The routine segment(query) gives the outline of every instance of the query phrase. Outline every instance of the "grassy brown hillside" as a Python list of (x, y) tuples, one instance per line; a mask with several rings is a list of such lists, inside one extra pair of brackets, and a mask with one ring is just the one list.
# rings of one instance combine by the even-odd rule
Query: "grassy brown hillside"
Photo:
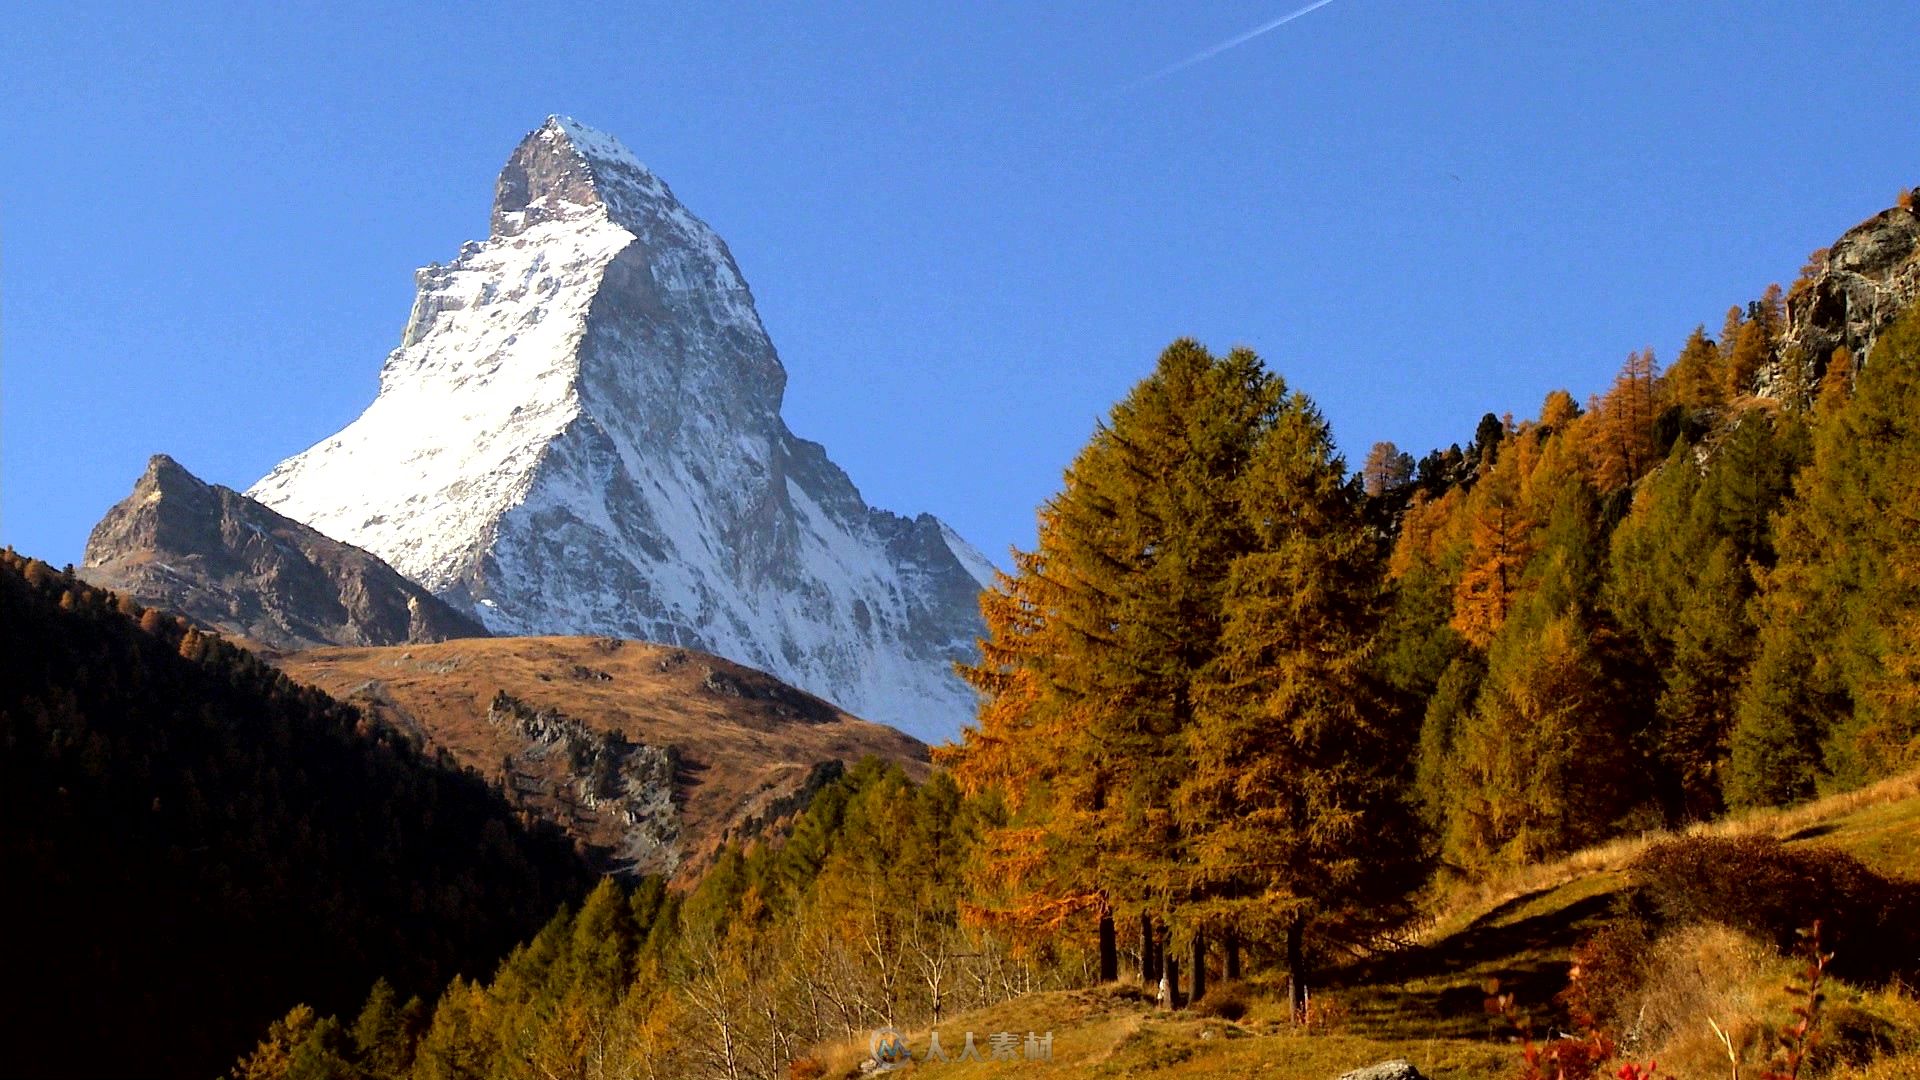
[(862, 721), (758, 671), (691, 650), (608, 638), (547, 637), (463, 639), (434, 644), (372, 648), (321, 648), (279, 657), (275, 662), (290, 676), (381, 716), (502, 785), (521, 808), (562, 825), (609, 870), (686, 873), (701, 864), (722, 840), (791, 812), (836, 762), (849, 764), (870, 755), (898, 764), (917, 780), (927, 773), (927, 747), (893, 728)]
[[(942, 1047), (954, 1057), (971, 1030), (984, 1053), (993, 1032), (1054, 1031), (1053, 1060), (914, 1065), (941, 1077), (1205, 1077), (1324, 1080), (1385, 1059), (1408, 1058), (1431, 1080), (1504, 1080), (1519, 1074), (1520, 1058), (1511, 1027), (1485, 1010), (1487, 987), (1495, 981), (1544, 1024), (1554, 1011), (1550, 998), (1566, 986), (1574, 951), (1617, 913), (1637, 858), (1670, 835), (1656, 833), (1600, 846), (1441, 897), (1422, 938), (1389, 963), (1346, 970), (1316, 995), (1314, 1026), (1291, 1024), (1281, 986), (1263, 972), (1194, 1011), (1160, 1012), (1132, 985), (1033, 995), (941, 1022)], [(1787, 1022), (1795, 1000), (1785, 991), (1798, 966), (1728, 929), (1705, 927), (1677, 932), (1659, 949), (1648, 1010), (1676, 1014), (1678, 1032), (1639, 1052), (1660, 1062), (1659, 1076), (1688, 1080), (1723, 1080), (1729, 1069), (1705, 1019), (1736, 1032)], [(1838, 849), (1889, 876), (1920, 877), (1920, 773), (1791, 809), (1751, 814), (1696, 829), (1691, 835), (1775, 837), (1794, 850)], [(1920, 1000), (1897, 984), (1875, 989), (1831, 981), (1827, 988), (1828, 1056), (1803, 1076), (1920, 1077)], [(815, 1049), (824, 1077), (855, 1076), (868, 1053), (865, 1039)], [(1233, 1021), (1219, 1015), (1222, 997), (1238, 998), (1246, 1011)], [(926, 1050), (928, 1031), (905, 1033), (916, 1058)], [(1750, 1059), (1740, 1075), (1759, 1075)]]

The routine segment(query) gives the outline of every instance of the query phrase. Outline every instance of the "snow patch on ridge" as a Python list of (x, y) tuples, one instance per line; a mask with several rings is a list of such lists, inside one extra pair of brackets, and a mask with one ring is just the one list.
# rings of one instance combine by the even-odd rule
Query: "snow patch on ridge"
[(963, 538), (943, 521), (940, 525), (942, 538), (963, 567), (982, 589), (993, 586), (1000, 572), (1000, 568), (974, 546)]
[(548, 117), (548, 123), (561, 131), (581, 154), (590, 159), (622, 164), (644, 172), (651, 171), (616, 137), (580, 122), (570, 117), (556, 114)]

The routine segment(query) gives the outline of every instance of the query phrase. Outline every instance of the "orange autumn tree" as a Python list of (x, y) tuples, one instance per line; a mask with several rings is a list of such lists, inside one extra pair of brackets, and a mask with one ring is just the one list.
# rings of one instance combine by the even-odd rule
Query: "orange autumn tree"
[(1596, 488), (1604, 493), (1629, 487), (1657, 463), (1654, 431), (1655, 421), (1663, 404), (1660, 373), (1651, 347), (1629, 355), (1606, 395), (1595, 401), (1582, 427), (1587, 441), (1585, 450)]
[(1463, 567), (1454, 592), (1453, 628), (1471, 645), (1484, 649), (1503, 625), (1516, 600), (1526, 565), (1537, 548), (1533, 537), (1538, 524), (1530, 512), (1525, 487), (1538, 451), (1536, 433), (1530, 432), (1505, 440), (1490, 472), (1475, 486), (1467, 501), (1469, 541)]
[(1171, 926), (1178, 918), (1183, 838), (1172, 816), (1173, 790), (1187, 771), (1184, 732), (1193, 720), (1199, 682), (1218, 649), (1226, 573), (1248, 541), (1232, 515), (1236, 478), (1281, 403), (1279, 382), (1245, 349), (1218, 358), (1185, 339), (1167, 348), (1153, 373), (1120, 403), (1067, 470), (1064, 488), (1043, 509), (1038, 547), (983, 602), (990, 628), (981, 663), (959, 671), (982, 695), (980, 721), (946, 757), (970, 791), (999, 791), (1007, 804), (1005, 823), (986, 837), (988, 872), (999, 888), (980, 916), (1053, 926), (1091, 911), (1099, 929), (1102, 978), (1115, 977), (1114, 926), (1116, 915), (1147, 916)]
[(1288, 397), (1245, 465), (1235, 498), (1250, 543), (1231, 568), (1223, 601), (1224, 630), (1190, 730), (1190, 771), (1180, 784), (1177, 811), (1189, 844), (1189, 931), (1281, 945), (1296, 1016), (1304, 1009), (1314, 940), (1352, 946), (1405, 913), (1399, 902), (1417, 885), (1423, 868), (1403, 783), (1412, 739), (1406, 715), (1387, 703), (1372, 669), (1383, 596), (1379, 548), (1364, 525), (1363, 504), (1323, 418), (1303, 394)]
[(1389, 575), (1396, 580), (1424, 571), (1444, 572), (1443, 567), (1463, 545), (1465, 534), (1465, 518), (1461, 509), (1468, 493), (1462, 487), (1449, 487), (1437, 498), (1424, 491), (1416, 492), (1405, 511), (1388, 564)]
[(1777, 283), (1768, 287), (1761, 299), (1749, 304), (1743, 317), (1739, 308), (1730, 309), (1720, 342), (1723, 358), (1722, 374), (1725, 393), (1729, 399), (1737, 399), (1754, 394), (1758, 375), (1776, 359), (1779, 341), (1786, 325), (1784, 293)]
[(1856, 373), (1856, 363), (1852, 351), (1843, 345), (1834, 350), (1821, 377), (1816, 398), (1816, 409), (1824, 415), (1835, 411), (1845, 403), (1851, 393)]
[(1726, 395), (1720, 351), (1713, 340), (1706, 335), (1704, 326), (1697, 326), (1687, 340), (1666, 376), (1667, 389), (1673, 402), (1689, 409), (1718, 408), (1724, 404)]
[(1060, 602), (1055, 584), (1047, 577), (1041, 553), (1059, 543), (1052, 514), (1041, 511), (1039, 551), (1014, 553), (1015, 574), (1000, 573), (979, 600), (988, 635), (980, 641), (981, 660), (956, 669), (981, 697), (976, 723), (965, 731), (960, 745), (936, 748), (935, 761), (947, 767), (968, 796), (997, 798), (995, 826), (988, 831), (976, 856), (980, 872), (975, 897), (963, 903), (963, 914), (976, 925), (992, 925), (1028, 942), (1046, 938), (1088, 912), (1102, 909), (1103, 899), (1092, 848), (1067, 842), (1084, 835), (1085, 811), (1070, 797), (1067, 770), (1072, 749), (1072, 710), (1051, 689), (1046, 661), (1056, 653), (1061, 625), (1047, 616)]
[(1306, 924), (1345, 911), (1356, 881), (1375, 881), (1374, 867), (1411, 858), (1411, 842), (1389, 854), (1369, 848), (1405, 835), (1382, 816), (1398, 806), (1393, 772), (1408, 756), (1374, 736), (1390, 722), (1366, 687), (1379, 575), (1377, 543), (1362, 523), (1363, 502), (1316, 411), (1245, 349), (1216, 357), (1189, 340), (1166, 349), (1155, 371), (1121, 402), (1067, 471), (1064, 488), (1042, 510), (1039, 543), (983, 600), (989, 631), (981, 662), (959, 671), (982, 695), (980, 719), (944, 757), (967, 790), (1002, 801), (1001, 817), (985, 838), (984, 875), (992, 884), (976, 916), (1055, 930), (1082, 919), (1099, 926), (1102, 978), (1113, 978), (1116, 917), (1142, 920), (1143, 958), (1178, 941), (1191, 951), (1198, 976), (1209, 941), (1278, 934), (1299, 950)]
[(1473, 871), (1558, 854), (1606, 835), (1631, 802), (1632, 713), (1619, 708), (1606, 660), (1608, 634), (1592, 602), (1605, 569), (1605, 526), (1582, 452), (1584, 441), (1577, 425), (1560, 434), (1525, 426), (1506, 444), (1486, 498), (1512, 503), (1532, 527), (1521, 546), (1526, 559), (1509, 586), (1507, 612), (1487, 637), (1484, 651), (1460, 658), (1431, 699), (1422, 738), (1420, 795), (1440, 831), (1448, 863)]

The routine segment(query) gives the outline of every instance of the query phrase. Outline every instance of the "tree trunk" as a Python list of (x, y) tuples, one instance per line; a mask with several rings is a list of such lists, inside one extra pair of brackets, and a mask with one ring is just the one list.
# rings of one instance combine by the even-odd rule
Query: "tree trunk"
[(1103, 907), (1100, 913), (1098, 927), (1099, 981), (1104, 984), (1118, 981), (1118, 959), (1115, 923), (1110, 909)]
[(1157, 988), (1157, 983), (1160, 975), (1158, 958), (1155, 948), (1153, 919), (1149, 913), (1142, 912), (1140, 919), (1140, 973), (1142, 988), (1152, 994)]
[(1206, 952), (1204, 935), (1196, 929), (1193, 937), (1191, 963), (1192, 967), (1190, 1003), (1197, 1003), (1205, 996), (1207, 979), (1206, 966)]
[(1290, 986), (1290, 1002), (1294, 1020), (1298, 1023), (1305, 1019), (1306, 997), (1306, 968), (1303, 939), (1305, 919), (1297, 917), (1288, 925), (1286, 936), (1286, 957)]
[(1224, 977), (1228, 980), (1239, 980), (1242, 976), (1241, 962), (1238, 937), (1236, 933), (1228, 931), (1224, 939)]
[(1154, 948), (1162, 1006), (1170, 1010), (1175, 1008), (1178, 989), (1178, 963), (1170, 948), (1170, 931), (1164, 922), (1156, 918), (1154, 928)]

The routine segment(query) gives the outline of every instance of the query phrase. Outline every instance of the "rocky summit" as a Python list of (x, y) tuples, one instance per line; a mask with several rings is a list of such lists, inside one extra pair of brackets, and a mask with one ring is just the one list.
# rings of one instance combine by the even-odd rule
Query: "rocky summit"
[(794, 436), (780, 415), (786, 375), (727, 245), (617, 140), (566, 118), (552, 117), (515, 148), (498, 180), (489, 238), (417, 273), (418, 295), (400, 345), (386, 360), (375, 401), (347, 428), (276, 467), (248, 493), (279, 512), (375, 554), (499, 634), (584, 634), (640, 638), (712, 652), (774, 674), (855, 713), (934, 740), (949, 737), (971, 714), (973, 697), (950, 666), (972, 656), (982, 627), (975, 600), (993, 566), (937, 519), (873, 509), (820, 445)]
[(155, 455), (127, 498), (111, 508), (89, 537), (80, 576), (97, 585), (129, 594), (144, 603), (174, 610), (206, 625), (275, 649), (301, 649), (323, 644), (382, 645), (428, 642), (486, 635), (485, 629), (371, 555), (281, 515), (228, 488), (205, 483), (166, 455)]

